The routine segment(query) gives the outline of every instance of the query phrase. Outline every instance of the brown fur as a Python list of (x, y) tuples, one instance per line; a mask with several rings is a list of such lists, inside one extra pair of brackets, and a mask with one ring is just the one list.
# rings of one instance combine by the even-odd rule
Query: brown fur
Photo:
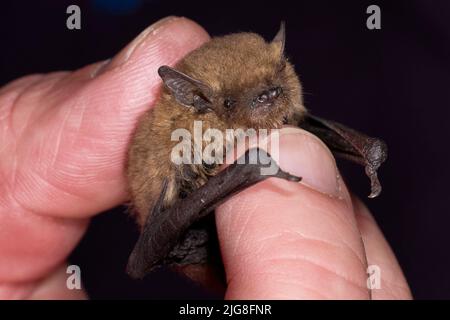
[[(176, 65), (175, 69), (208, 85), (213, 91), (211, 99), (214, 112), (199, 113), (193, 108), (179, 104), (168, 89), (164, 88), (160, 99), (154, 107), (142, 116), (140, 120), (130, 146), (128, 156), (127, 173), (133, 206), (137, 216), (138, 223), (142, 226), (160, 194), (164, 179), (168, 178), (168, 192), (165, 199), (165, 206), (169, 206), (180, 196), (180, 192), (188, 192), (205, 183), (209, 177), (217, 172), (217, 168), (208, 168), (202, 165), (191, 165), (177, 166), (170, 161), (171, 150), (179, 141), (171, 141), (171, 133), (177, 128), (186, 128), (192, 132), (194, 120), (203, 120), (203, 131), (209, 127), (221, 130), (243, 128), (268, 129), (280, 127), (291, 120), (294, 114), (303, 114), (305, 110), (302, 100), (301, 86), (293, 67), (280, 53), (281, 49), (279, 42), (268, 43), (259, 35), (251, 33), (239, 33), (213, 39), (188, 55)], [(249, 108), (250, 101), (263, 90), (275, 86), (280, 86), (284, 91), (271, 108)], [(233, 98), (237, 103), (231, 110), (223, 107), (225, 98)], [(285, 67), (281, 67), (284, 61)]]

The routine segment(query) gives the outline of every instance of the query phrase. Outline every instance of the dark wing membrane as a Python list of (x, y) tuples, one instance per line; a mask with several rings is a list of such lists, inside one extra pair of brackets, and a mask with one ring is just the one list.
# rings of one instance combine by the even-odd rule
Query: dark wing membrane
[[(170, 207), (165, 209), (162, 205), (167, 186), (165, 181), (163, 190), (157, 203), (148, 216), (141, 234), (130, 256), (127, 267), (127, 271), (132, 278), (143, 278), (146, 274), (169, 258), (172, 251), (192, 224), (205, 216), (233, 195), (260, 181), (273, 177), (299, 182), (301, 178), (292, 175), (282, 170), (277, 166), (271, 175), (261, 175), (261, 168), (270, 166), (272, 161), (267, 164), (262, 164), (261, 159), (270, 159), (270, 155), (261, 149), (256, 148), (249, 150), (239, 159), (234, 163), (210, 178), (207, 182), (183, 199), (179, 199)], [(187, 254), (183, 259), (187, 264), (202, 257), (201, 247), (205, 242), (201, 233), (196, 236), (190, 238), (190, 243), (182, 250)], [(252, 163), (248, 160), (257, 153), (256, 163)]]
[(371, 182), (371, 191), (369, 198), (377, 197), (380, 193), (382, 188), (377, 175), (377, 171), (380, 166), (387, 158), (387, 146), (381, 139), (370, 137), (362, 133), (331, 120), (327, 120), (308, 114), (303, 116), (298, 125), (302, 128), (312, 133), (320, 138), (331, 150), (334, 154), (338, 156), (365, 166), (365, 171)]

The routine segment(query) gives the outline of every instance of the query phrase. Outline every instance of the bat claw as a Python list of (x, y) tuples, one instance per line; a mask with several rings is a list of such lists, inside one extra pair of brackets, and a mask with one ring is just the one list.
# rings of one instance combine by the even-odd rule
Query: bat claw
[(375, 173), (369, 177), (371, 181), (371, 192), (368, 197), (369, 198), (374, 198), (379, 196), (381, 192), (382, 188), (376, 173)]
[(279, 170), (276, 176), (276, 177), (290, 181), (294, 182), (298, 182), (302, 180), (302, 178), (298, 176), (294, 175), (280, 169)]
[(371, 192), (368, 198), (374, 198), (378, 196), (381, 192), (382, 188), (377, 175), (377, 170), (383, 162), (385, 162), (387, 158), (387, 147), (383, 140), (372, 138), (369, 144), (367, 144), (367, 148), (364, 153), (367, 163), (365, 169), (366, 173), (369, 178), (371, 182)]

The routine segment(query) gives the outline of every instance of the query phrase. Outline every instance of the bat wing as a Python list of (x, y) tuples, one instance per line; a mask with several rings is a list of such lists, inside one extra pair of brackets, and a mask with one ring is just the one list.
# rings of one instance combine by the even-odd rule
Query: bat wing
[[(259, 182), (271, 177), (275, 177), (297, 182), (301, 179), (282, 170), (277, 165), (273, 173), (265, 175), (261, 174), (261, 169), (271, 165), (272, 160), (265, 164), (260, 159), (271, 159), (269, 154), (261, 149), (255, 148), (249, 150), (231, 165), (212, 177), (208, 181), (185, 198), (179, 199), (170, 208), (163, 208), (162, 204), (168, 184), (164, 183), (163, 191), (152, 211), (148, 216), (140, 236), (130, 256), (127, 267), (128, 274), (134, 278), (142, 278), (154, 268), (163, 263), (173, 262), (178, 260), (178, 264), (187, 264), (204, 260), (206, 255), (207, 236), (205, 232), (192, 230), (186, 236), (186, 231), (196, 222), (205, 217), (219, 205), (235, 194)], [(256, 159), (257, 163), (251, 163), (250, 158)], [(180, 244), (184, 234), (185, 243)]]
[[(209, 179), (206, 184), (190, 194), (185, 198), (179, 200), (169, 208), (163, 208), (162, 204), (167, 186), (166, 182), (160, 197), (148, 217), (138, 241), (129, 259), (127, 269), (129, 274), (134, 278), (141, 278), (158, 265), (174, 263), (180, 265), (204, 262), (209, 254), (207, 248), (209, 236), (206, 229), (188, 230), (194, 223), (205, 217), (219, 205), (231, 196), (258, 182), (270, 177), (261, 175), (262, 163), (249, 164), (248, 158), (253, 150), (248, 150), (244, 156), (246, 160), (236, 162)], [(366, 173), (371, 181), (371, 193), (369, 197), (376, 197), (381, 191), (381, 186), (377, 177), (377, 169), (387, 158), (387, 148), (385, 143), (379, 139), (370, 137), (336, 122), (322, 119), (311, 115), (307, 115), (300, 121), (299, 126), (321, 138), (330, 148), (337, 155), (365, 166)], [(279, 169), (273, 176), (293, 181), (300, 181), (299, 177), (293, 176)], [(244, 162), (247, 165), (237, 165)]]
[(302, 128), (312, 133), (320, 138), (331, 150), (335, 155), (365, 166), (365, 171), (371, 182), (371, 191), (369, 198), (377, 197), (380, 193), (382, 188), (377, 175), (377, 171), (380, 166), (387, 158), (387, 147), (384, 141), (380, 139), (368, 136), (362, 133), (331, 120), (326, 120), (310, 114), (305, 115), (307, 116), (303, 116), (298, 125)]

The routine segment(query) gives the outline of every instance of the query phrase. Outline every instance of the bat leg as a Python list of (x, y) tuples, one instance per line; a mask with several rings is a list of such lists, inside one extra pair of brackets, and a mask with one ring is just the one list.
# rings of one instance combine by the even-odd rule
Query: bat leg
[(223, 296), (226, 289), (226, 276), (221, 255), (215, 220), (215, 216), (211, 214), (196, 222), (188, 229), (181, 239), (164, 260), (162, 264), (168, 266), (173, 270), (180, 273), (184, 276), (186, 276), (195, 282), (202, 285), (212, 293)]
[(275, 177), (298, 182), (300, 178), (281, 170), (273, 159), (262, 149), (254, 148), (247, 151), (243, 156), (211, 178), (202, 186), (184, 198), (176, 201), (171, 207), (164, 209), (161, 205), (164, 195), (161, 196), (152, 212), (147, 218), (141, 234), (130, 256), (127, 267), (128, 274), (134, 278), (142, 278), (155, 267), (163, 263), (173, 249), (179, 242), (193, 223), (206, 216), (219, 205), (235, 194), (258, 182), (271, 177)]
[(382, 188), (377, 175), (377, 171), (380, 166), (387, 158), (387, 145), (381, 139), (370, 137), (362, 133), (331, 120), (327, 120), (308, 114), (299, 120), (298, 126), (318, 136), (330, 149), (336, 156), (355, 162), (365, 167), (365, 171), (371, 182), (371, 191), (369, 198), (377, 197), (381, 192)]

